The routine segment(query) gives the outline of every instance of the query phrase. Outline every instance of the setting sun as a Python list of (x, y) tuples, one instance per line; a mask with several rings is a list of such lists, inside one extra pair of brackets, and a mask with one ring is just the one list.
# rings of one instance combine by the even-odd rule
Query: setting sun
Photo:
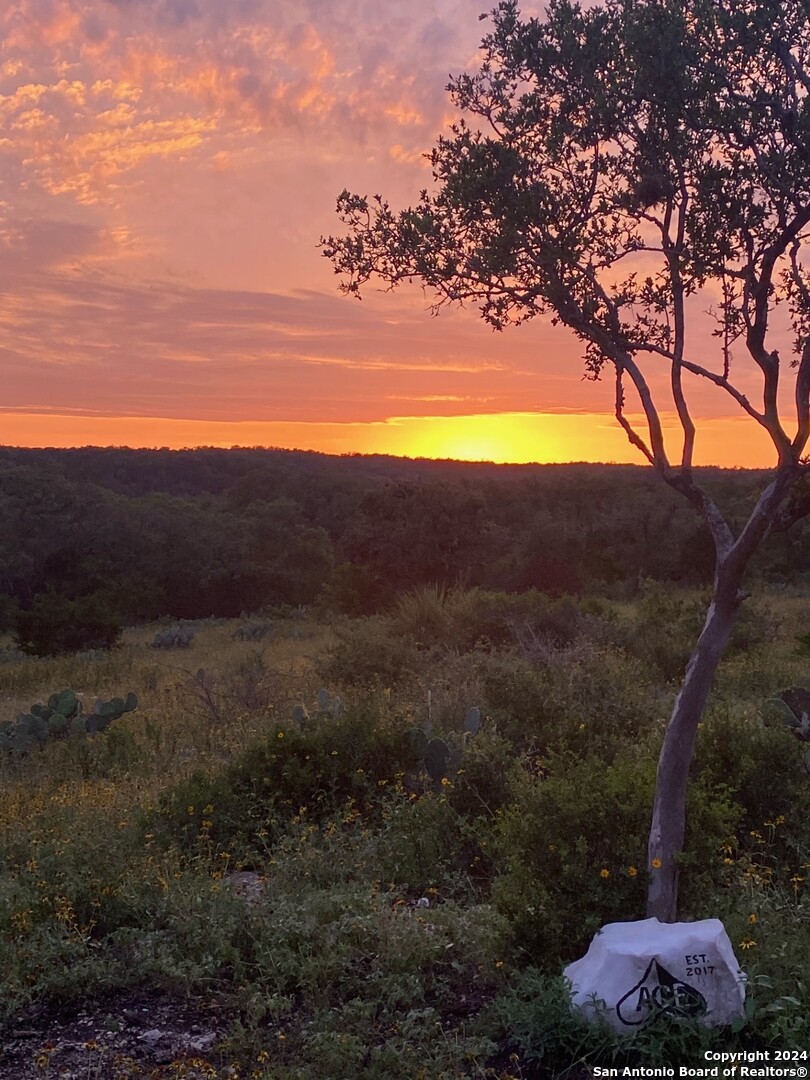
[(527, 432), (526, 418), (516, 415), (484, 416), (430, 417), (411, 420), (412, 429), (405, 453), (412, 457), (443, 458), (471, 461), (511, 462), (537, 460), (548, 460), (547, 454), (556, 450)]
[[(644, 463), (611, 415), (596, 413), (510, 413), (451, 416), (392, 417), (383, 421), (352, 423), (226, 421), (132, 417), (91, 417), (0, 412), (0, 441), (22, 447), (91, 445), (183, 448), (199, 446), (265, 446), (295, 448), (333, 454), (383, 454), (407, 457), (522, 464), (594, 461), (640, 464)], [(770, 464), (767, 437), (741, 419), (725, 418), (704, 421), (697, 444), (696, 463), (729, 467), (763, 467)], [(679, 433), (675, 418), (664, 419), (664, 431), (673, 458), (680, 452)]]

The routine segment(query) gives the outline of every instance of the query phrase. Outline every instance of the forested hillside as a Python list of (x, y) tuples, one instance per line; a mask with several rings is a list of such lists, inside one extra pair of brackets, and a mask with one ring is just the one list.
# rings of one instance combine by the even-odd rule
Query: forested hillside
[[(9, 631), (31, 610), (49, 618), (61, 605), (83, 603), (112, 620), (127, 625), (165, 615), (181, 618), (236, 615), (274, 606), (319, 603), (333, 610), (360, 615), (386, 609), (398, 594), (424, 584), (476, 586), (513, 593), (533, 588), (555, 595), (592, 591), (631, 596), (642, 578), (698, 585), (707, 582), (712, 562), (711, 544), (690, 508), (644, 467), (596, 465), (504, 466), (360, 456), (336, 457), (307, 452), (256, 449), (175, 451), (118, 449), (32, 450), (5, 448), (0, 453), (0, 624)], [(789, 573), (793, 581), (810, 565), (810, 527), (772, 538), (758, 570), (775, 582)], [(763, 473), (707, 469), (704, 479), (724, 506), (743, 513), (758, 493)]]
[[(773, 538), (755, 569), (699, 732), (691, 776), (680, 907), (683, 920), (721, 918), (748, 980), (745, 1024), (709, 1030), (689, 1017), (663, 1015), (630, 1036), (586, 1024), (573, 1012), (561, 973), (604, 924), (642, 918), (650, 877), (650, 812), (664, 727), (704, 618), (711, 550), (691, 513), (649, 469), (600, 465), (516, 467), (263, 451), (0, 450), (0, 542), (5, 640), (0, 653), (0, 1079), (31, 1080), (43, 1075), (280, 1080), (368, 1077), (372, 1080), (550, 1080), (621, 1067), (671, 1069), (674, 1062), (706, 1063), (705, 1054), (808, 1045), (810, 751), (806, 739), (808, 531)], [(745, 514), (764, 474), (711, 470), (703, 479), (733, 518)]]

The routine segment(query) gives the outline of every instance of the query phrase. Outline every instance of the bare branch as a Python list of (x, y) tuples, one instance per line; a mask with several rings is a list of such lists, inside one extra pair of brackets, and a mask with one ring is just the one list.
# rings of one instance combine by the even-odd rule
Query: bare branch
[(684, 305), (685, 291), (680, 271), (680, 258), (683, 249), (685, 222), (689, 198), (683, 167), (679, 167), (680, 198), (678, 227), (676, 239), (673, 244), (669, 232), (673, 208), (673, 199), (668, 200), (667, 210), (662, 237), (671, 279), (674, 324), (675, 330), (671, 374), (671, 383), (673, 398), (684, 435), (682, 458), (682, 468), (689, 471), (692, 467), (695, 437), (695, 427), (687, 404), (682, 382), (683, 355), (685, 344), (685, 314)]
[(758, 281), (754, 278), (752, 293), (755, 314), (746, 334), (746, 343), (750, 354), (762, 371), (764, 382), (763, 388), (764, 424), (770, 434), (778, 453), (780, 462), (786, 462), (792, 458), (791, 443), (779, 419), (778, 406), (778, 395), (780, 360), (777, 351), (768, 351), (765, 344), (770, 306), (770, 300), (774, 270), (778, 259), (793, 247), (796, 240), (810, 220), (810, 206), (803, 208), (770, 246), (763, 259)]
[(798, 474), (799, 468), (798, 463), (789, 461), (777, 468), (773, 479), (763, 492), (727, 557), (727, 563), (737, 563), (744, 567), (753, 553), (765, 538), (773, 526), (776, 518), (778, 509)]
[(794, 455), (797, 460), (803, 453), (810, 437), (810, 338), (804, 344), (796, 376), (795, 395), (795, 402), (797, 418), (797, 431), (792, 444)]
[(626, 433), (629, 441), (633, 445), (642, 453), (653, 466), (657, 465), (655, 457), (643, 439), (634, 429), (624, 414), (623, 369), (617, 364), (615, 370), (615, 415), (617, 420)]
[[(732, 384), (729, 379), (693, 362), (682, 358), (681, 363), (683, 368), (691, 373), (706, 379), (723, 389), (737, 402), (742, 409), (762, 426), (767, 428), (765, 416), (755, 410), (745, 395)], [(672, 352), (656, 345), (643, 343), (633, 346), (633, 352), (647, 352), (661, 356), (671, 362), (675, 360)]]

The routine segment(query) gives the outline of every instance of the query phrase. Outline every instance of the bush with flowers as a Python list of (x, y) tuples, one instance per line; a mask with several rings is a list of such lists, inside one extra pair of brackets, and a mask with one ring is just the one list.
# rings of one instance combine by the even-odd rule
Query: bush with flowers
[(359, 704), (339, 717), (315, 719), (301, 723), (291, 721), (272, 724), (265, 738), (248, 746), (236, 761), (223, 770), (208, 773), (196, 772), (162, 796), (157, 809), (144, 817), (142, 827), (166, 843), (194, 853), (228, 850), (253, 859), (266, 852), (292, 819), (303, 817), (317, 822), (349, 805), (368, 815), (373, 815), (387, 786), (396, 784), (409, 771), (418, 768), (419, 758), (412, 735), (413, 726), (404, 716), (371, 714), (368, 704)]
[[(510, 806), (500, 816), (496, 858), (501, 868), (493, 889), (497, 904), (507, 915), (528, 960), (545, 965), (568, 962), (583, 952), (594, 933), (605, 923), (644, 918), (647, 877), (646, 852), (655, 770), (654, 761), (630, 752), (609, 764), (595, 756), (578, 758), (569, 753), (550, 757), (544, 762), (542, 779), (532, 769), (523, 769), (514, 776)], [(721, 844), (733, 829), (740, 812), (718, 789), (697, 782), (690, 789), (688, 844), (684, 856), (683, 892), (684, 914), (703, 912), (723, 874)]]

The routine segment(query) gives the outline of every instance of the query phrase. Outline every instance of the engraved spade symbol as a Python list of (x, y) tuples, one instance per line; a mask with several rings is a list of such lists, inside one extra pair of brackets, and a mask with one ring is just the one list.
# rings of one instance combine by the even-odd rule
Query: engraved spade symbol
[(706, 1000), (700, 992), (675, 977), (653, 957), (638, 983), (620, 999), (616, 1006), (617, 1017), (624, 1025), (637, 1026), (665, 1014), (693, 1018), (703, 1015), (707, 1010)]

